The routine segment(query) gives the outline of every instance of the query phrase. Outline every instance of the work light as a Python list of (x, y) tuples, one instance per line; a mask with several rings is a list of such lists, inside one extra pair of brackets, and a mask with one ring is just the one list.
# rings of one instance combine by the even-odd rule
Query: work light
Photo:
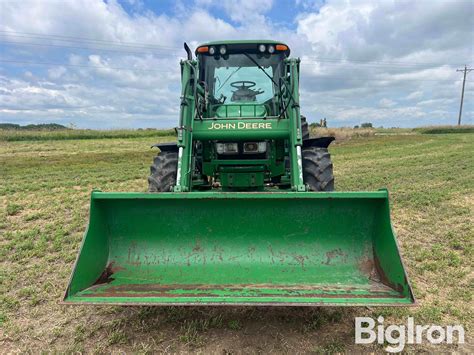
[(222, 45), (221, 47), (220, 45), (219, 52), (221, 55), (225, 55), (226, 53), (226, 46)]
[(267, 143), (265, 142), (246, 142), (245, 144), (244, 142), (243, 149), (244, 153), (262, 153), (266, 152), (267, 147)]
[(238, 152), (238, 144), (236, 143), (216, 143), (216, 150), (218, 154), (237, 154)]
[(265, 53), (266, 48), (267, 47), (263, 44), (261, 44), (258, 46), (258, 50), (263, 53), (264, 51)]
[(210, 55), (214, 55), (216, 51), (215, 47), (211, 46), (210, 48), (209, 46), (209, 53)]
[(275, 52), (275, 47), (273, 45), (269, 45), (268, 48), (268, 52), (271, 54)]

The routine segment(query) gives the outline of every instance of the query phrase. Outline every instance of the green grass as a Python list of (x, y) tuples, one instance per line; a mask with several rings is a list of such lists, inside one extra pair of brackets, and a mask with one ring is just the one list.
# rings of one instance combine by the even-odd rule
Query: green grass
[(22, 208), (21, 205), (20, 205), (13, 203), (8, 203), (6, 209), (6, 214), (10, 216), (17, 214), (21, 211)]
[[(383, 315), (388, 323), (403, 324), (407, 316), (413, 316), (418, 323), (463, 324), (468, 332), (473, 330), (473, 268), (474, 134), (406, 134), (374, 135), (342, 141), (331, 148), (335, 169), (337, 190), (373, 190), (387, 186), (391, 194), (392, 218), (403, 257), (419, 303), (416, 308), (318, 308), (164, 307), (106, 307), (64, 306), (60, 304), (87, 223), (90, 193), (94, 187), (107, 191), (145, 191), (149, 165), (157, 151), (149, 146), (158, 141), (172, 141), (173, 136), (157, 137), (156, 132), (138, 131), (130, 138), (60, 140), (55, 138), (44, 140), (13, 141), (3, 137), (0, 150), (0, 343), (5, 352), (36, 350), (63, 352), (259, 352), (323, 352), (380, 351), (380, 347), (356, 347), (353, 343), (354, 316)], [(453, 351), (459, 348), (446, 346), (434, 349), (424, 345), (408, 348), (413, 351)]]
[(414, 129), (414, 131), (416, 131), (423, 134), (439, 134), (460, 133), (474, 133), (474, 125), (464, 125), (460, 126), (445, 126), (427, 127), (423, 127)]
[(144, 130), (81, 130), (77, 129), (57, 130), (48, 131), (46, 130), (12, 130), (0, 129), (0, 141), (40, 141), (63, 140), (90, 139), (124, 139), (146, 137), (164, 137), (171, 136), (175, 134), (173, 129), (163, 130), (148, 129)]
[(335, 342), (333, 343), (329, 343), (323, 346), (318, 346), (313, 349), (313, 352), (317, 354), (322, 354), (326, 355), (331, 354), (340, 354), (345, 352), (345, 344), (344, 344), (340, 342)]

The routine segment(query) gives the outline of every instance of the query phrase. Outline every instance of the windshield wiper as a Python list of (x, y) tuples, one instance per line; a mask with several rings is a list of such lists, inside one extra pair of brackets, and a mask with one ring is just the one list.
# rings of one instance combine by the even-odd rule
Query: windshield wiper
[[(265, 70), (260, 64), (247, 53), (243, 53), (246, 57), (252, 61), (259, 69), (263, 71), (263, 72), (272, 82), (275, 86), (279, 88), (279, 86), (272, 77)], [(291, 101), (296, 102), (293, 96), (291, 91), (288, 87), (286, 82), (283, 80), (281, 80), (285, 86), (290, 96), (290, 98), (287, 104), (284, 108), (280, 113), (279, 118), (281, 118), (289, 107)]]
[(246, 57), (250, 59), (259, 69), (263, 71), (266, 76), (272, 81), (275, 86), (279, 86), (278, 85), (274, 80), (265, 70), (262, 66), (247, 53), (243, 53)]
[(220, 90), (228, 81), (234, 74), (242, 68), (243, 67), (239, 67), (231, 73), (227, 78), (219, 87), (216, 91), (216, 95)]

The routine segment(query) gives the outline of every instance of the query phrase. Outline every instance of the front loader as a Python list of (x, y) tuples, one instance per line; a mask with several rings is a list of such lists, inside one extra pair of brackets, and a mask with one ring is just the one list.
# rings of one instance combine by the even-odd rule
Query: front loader
[(310, 138), (306, 119), (300, 114), (299, 95), (299, 59), (291, 58), (288, 45), (275, 41), (221, 41), (200, 45), (196, 50), (196, 60), (186, 43), (187, 59), (181, 61), (182, 91), (177, 143), (154, 145), (160, 149), (151, 167), (148, 193), (119, 193), (93, 191), (91, 198), (90, 221), (63, 302), (70, 304), (185, 305), (411, 305), (414, 299), (401, 259), (390, 220), (388, 192), (384, 190), (369, 192), (334, 192), (333, 167), (328, 149), (333, 137)]

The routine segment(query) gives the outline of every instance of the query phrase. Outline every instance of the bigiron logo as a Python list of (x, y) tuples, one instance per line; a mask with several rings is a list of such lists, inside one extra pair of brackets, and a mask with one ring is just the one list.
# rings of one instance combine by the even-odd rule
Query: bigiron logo
[(459, 344), (464, 344), (464, 329), (462, 325), (449, 325), (445, 327), (437, 325), (415, 325), (413, 317), (408, 317), (406, 325), (392, 325), (384, 326), (384, 319), (381, 315), (376, 319), (379, 324), (375, 327), (375, 320), (370, 317), (355, 317), (355, 344), (373, 344), (376, 340), (378, 344), (390, 343), (385, 349), (387, 352), (394, 353), (403, 351), (406, 344), (420, 344), (426, 341), (431, 344), (452, 344), (455, 342)]
[(252, 123), (250, 122), (226, 123), (221, 123), (213, 122), (209, 128), (207, 129), (212, 130), (236, 130), (259, 129), (272, 129), (272, 123), (270, 122), (259, 123), (257, 122)]

